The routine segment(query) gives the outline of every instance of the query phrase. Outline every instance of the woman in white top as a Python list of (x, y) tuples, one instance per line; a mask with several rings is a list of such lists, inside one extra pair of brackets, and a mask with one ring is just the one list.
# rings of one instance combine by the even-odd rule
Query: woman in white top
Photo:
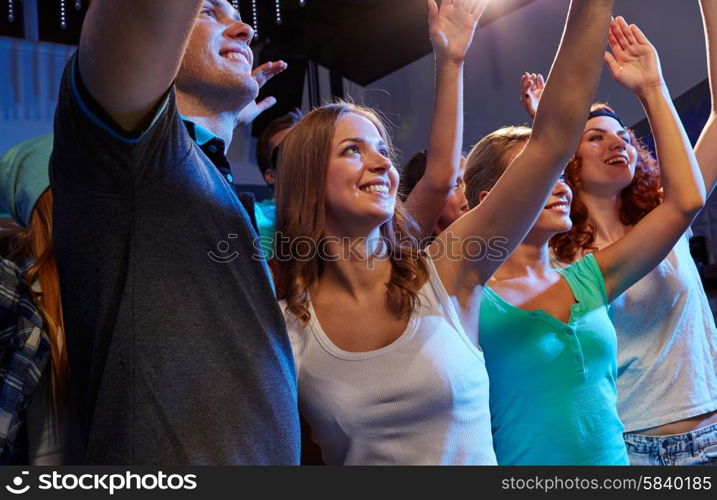
[[(277, 237), (278, 283), (297, 367), (300, 407), (327, 464), (494, 464), (488, 405), (488, 382), (483, 357), (479, 349), (477, 318), (483, 287), (489, 277), (523, 238), (542, 209), (554, 185), (576, 145), (599, 77), (613, 0), (571, 3), (566, 29), (531, 137), (482, 205), (456, 221), (427, 247), (427, 255), (419, 253), (402, 205), (395, 200), (399, 176), (390, 159), (391, 142), (382, 123), (371, 110), (347, 104), (328, 105), (310, 112), (288, 135), (281, 147), (277, 194)], [(484, 2), (445, 0), (439, 10), (431, 0), (429, 22), (439, 70), (460, 68)], [(458, 130), (462, 117), (454, 105), (454, 114), (437, 116)], [(460, 133), (449, 138), (456, 159), (460, 154)]]
[[(670, 254), (652, 271), (612, 302), (609, 313), (618, 333), (618, 410), (626, 431), (625, 438), (631, 465), (692, 465), (717, 464), (717, 330), (695, 264), (690, 254), (687, 234), (678, 241)], [(628, 234), (641, 219), (662, 203), (662, 191), (654, 159), (616, 115), (610, 116), (611, 109), (604, 105), (595, 105), (575, 158), (566, 169), (567, 179), (575, 195), (571, 215), (574, 226), (570, 232), (555, 237), (551, 244), (557, 263), (564, 265), (611, 244)], [(610, 43), (625, 57), (620, 71), (666, 92), (658, 71), (635, 71), (636, 61), (654, 53), (637, 28), (618, 18), (621, 29), (615, 31)], [(707, 191), (713, 188), (717, 174), (717, 152), (715, 146), (717, 128), (712, 118), (695, 150)], [(717, 0), (701, 0), (708, 33), (717, 36)], [(717, 69), (717, 45), (710, 43), (711, 71)], [(620, 157), (638, 155), (637, 166), (621, 161)], [(527, 76), (523, 82), (528, 94), (534, 93), (530, 90)], [(660, 69), (656, 56), (652, 68)]]

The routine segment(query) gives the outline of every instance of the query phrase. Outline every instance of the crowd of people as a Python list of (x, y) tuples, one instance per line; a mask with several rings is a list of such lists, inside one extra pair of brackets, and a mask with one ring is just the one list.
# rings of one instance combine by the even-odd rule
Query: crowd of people
[[(53, 134), (20, 143), (0, 158), (0, 208), (12, 216), (0, 225), (0, 460), (1, 464), (516, 465), (717, 465), (717, 328), (689, 248), (690, 227), (717, 181), (717, 0), (700, 0), (706, 36), (713, 111), (693, 149), (667, 90), (656, 49), (638, 27), (613, 14), (613, 0), (572, 1), (550, 74), (522, 74), (520, 96), (533, 125), (504, 127), (485, 136), (463, 157), (463, 77), (465, 58), (488, 0), (428, 0), (428, 26), (435, 59), (435, 98), (427, 147), (400, 168), (389, 129), (375, 109), (344, 101), (331, 102), (303, 114), (298, 110), (271, 123), (257, 142), (257, 162), (273, 196), (259, 203), (234, 185), (227, 153), (235, 127), (247, 125), (274, 100), (256, 101), (260, 86), (287, 67), (279, 60), (253, 68), (252, 30), (228, 0), (94, 0), (87, 13), (79, 46), (62, 76)], [(613, 108), (594, 100), (603, 67), (642, 104), (655, 140), (654, 157)], [(231, 240), (232, 259), (218, 258), (211, 250)]]

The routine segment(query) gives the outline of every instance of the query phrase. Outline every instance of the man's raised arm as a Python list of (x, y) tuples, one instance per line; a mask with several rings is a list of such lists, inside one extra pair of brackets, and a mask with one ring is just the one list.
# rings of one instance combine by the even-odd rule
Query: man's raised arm
[(181, 62), (187, 42), (200, 9), (205, 2), (201, 0), (94, 0), (89, 8), (82, 30), (79, 51), (79, 69), (85, 87), (102, 108), (125, 130), (132, 131), (140, 126), (173, 82)]

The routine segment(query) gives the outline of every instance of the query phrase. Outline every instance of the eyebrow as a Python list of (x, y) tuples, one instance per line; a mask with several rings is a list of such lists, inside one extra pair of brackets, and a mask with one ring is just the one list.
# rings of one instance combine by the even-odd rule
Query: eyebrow
[(211, 4), (215, 8), (227, 12), (229, 8), (233, 13), (231, 14), (234, 19), (241, 22), (241, 17), (238, 11), (232, 6), (228, 4), (223, 3), (219, 0), (203, 0), (207, 3)]
[[(584, 135), (590, 132), (595, 131), (605, 133), (610, 133), (606, 130), (601, 128), (594, 127), (584, 131), (583, 135)], [(618, 134), (622, 134), (629, 135), (628, 131), (625, 129), (621, 129), (616, 133)]]
[[(346, 142), (352, 142), (365, 143), (369, 142), (362, 138), (358, 137), (354, 137), (350, 138), (346, 138), (339, 142), (339, 146)], [(387, 147), (386, 143), (382, 138), (378, 144), (381, 146), (386, 147)]]

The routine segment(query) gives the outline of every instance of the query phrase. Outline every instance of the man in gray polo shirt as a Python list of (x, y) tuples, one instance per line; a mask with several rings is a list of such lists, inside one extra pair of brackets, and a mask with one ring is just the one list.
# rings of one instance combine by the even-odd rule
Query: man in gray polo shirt
[(85, 21), (78, 54), (70, 60), (63, 78), (55, 121), (54, 151), (49, 165), (54, 199), (54, 239), (61, 281), (70, 368), (70, 408), (73, 413), (68, 462), (99, 464), (298, 464), (299, 432), (295, 375), (290, 347), (265, 262), (254, 254), (255, 234), (231, 184), (192, 139), (177, 110), (178, 99), (186, 116), (228, 146), (241, 109), (255, 100), (259, 85), (251, 75), (252, 57), (249, 45), (253, 32), (227, 0), (93, 0)]

